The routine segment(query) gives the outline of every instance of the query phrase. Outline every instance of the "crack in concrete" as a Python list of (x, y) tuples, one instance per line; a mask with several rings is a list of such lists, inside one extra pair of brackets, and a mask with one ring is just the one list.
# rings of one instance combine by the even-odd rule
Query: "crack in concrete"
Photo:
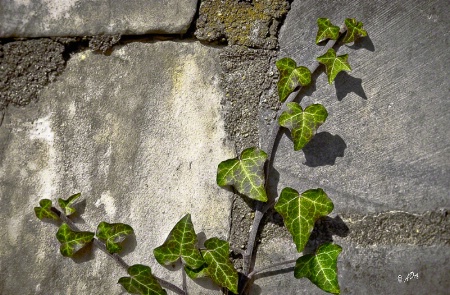
[[(400, 211), (392, 211), (366, 215), (358, 214), (341, 214), (339, 215), (349, 230), (347, 235), (341, 235), (339, 239), (356, 244), (356, 245), (366, 247), (378, 245), (400, 245), (405, 244), (419, 246), (441, 245), (450, 246), (450, 221), (448, 208), (443, 208), (435, 211), (428, 211), (421, 213), (411, 213)], [(281, 216), (275, 212), (267, 219), (267, 223), (262, 232), (261, 237), (262, 242), (278, 237), (282, 237), (287, 239), (291, 239), (291, 235), (284, 226)], [(333, 226), (338, 223), (326, 222), (317, 222), (313, 231), (316, 233), (312, 239), (327, 240), (327, 235), (322, 234), (317, 231), (331, 233), (335, 235), (339, 233), (339, 227), (336, 232)], [(312, 244), (317, 244), (317, 241), (311, 241)]]

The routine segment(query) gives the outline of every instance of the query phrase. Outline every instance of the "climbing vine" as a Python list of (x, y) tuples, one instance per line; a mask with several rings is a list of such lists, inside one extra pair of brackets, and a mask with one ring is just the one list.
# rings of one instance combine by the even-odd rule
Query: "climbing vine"
[[(158, 295), (167, 294), (165, 288), (179, 294), (187, 294), (186, 275), (192, 279), (208, 276), (213, 282), (235, 294), (246, 294), (258, 271), (253, 269), (255, 254), (254, 246), (260, 222), (268, 209), (273, 208), (283, 217), (284, 224), (292, 236), (296, 249), (300, 253), (304, 251), (316, 221), (331, 213), (334, 207), (333, 203), (322, 188), (310, 189), (301, 193), (290, 187), (285, 187), (278, 196), (271, 195), (267, 188), (273, 158), (275, 139), (283, 126), (290, 131), (296, 151), (304, 148), (313, 137), (319, 127), (326, 121), (328, 114), (326, 108), (320, 104), (312, 104), (303, 109), (299, 104), (293, 101), (298, 94), (300, 87), (304, 87), (311, 83), (311, 76), (319, 67), (319, 63), (324, 65), (329, 85), (340, 72), (351, 70), (347, 54), (338, 56), (333, 47), (339, 39), (343, 44), (354, 42), (357, 38), (367, 36), (362, 23), (348, 18), (342, 27), (334, 26), (328, 18), (318, 18), (317, 44), (328, 40), (324, 54), (318, 57), (312, 69), (297, 65), (293, 59), (286, 57), (277, 61), (276, 66), (280, 73), (277, 85), (279, 99), (283, 104), (274, 127), (267, 152), (257, 147), (253, 147), (243, 150), (239, 157), (226, 160), (218, 164), (216, 179), (217, 184), (222, 187), (231, 186), (239, 193), (256, 201), (255, 215), (246, 250), (243, 254), (243, 272), (238, 273), (229, 259), (230, 251), (229, 243), (216, 237), (209, 238), (202, 245), (198, 245), (197, 235), (189, 213), (184, 216), (176, 223), (163, 244), (152, 251), (159, 265), (169, 265), (182, 259), (183, 284), (182, 288), (154, 276), (149, 266), (138, 264), (130, 266), (118, 254), (122, 249), (121, 243), (130, 235), (134, 233), (132, 227), (126, 224), (101, 222), (95, 232), (80, 231), (70, 218), (76, 211), (76, 203), (81, 195), (79, 192), (66, 199), (58, 198), (58, 204), (61, 210), (57, 209), (49, 199), (42, 199), (34, 210), (38, 219), (51, 219), (61, 223), (56, 235), (60, 244), (60, 251), (63, 256), (70, 257), (91, 242), (116, 260), (130, 275), (117, 280), (130, 294), (151, 294)], [(342, 249), (339, 245), (328, 242), (318, 246), (314, 253), (300, 256), (295, 262), (294, 278), (307, 278), (324, 291), (334, 294), (340, 294), (337, 271), (337, 258)], [(276, 266), (294, 261), (275, 263)]]

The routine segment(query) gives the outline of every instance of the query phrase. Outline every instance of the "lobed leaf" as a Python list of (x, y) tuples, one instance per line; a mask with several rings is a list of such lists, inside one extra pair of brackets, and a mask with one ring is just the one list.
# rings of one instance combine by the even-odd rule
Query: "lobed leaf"
[[(200, 268), (194, 269), (191, 268), (187, 266), (184, 267), (186, 273), (191, 279), (195, 279), (203, 277), (208, 277), (207, 265), (205, 262)], [(202, 250), (201, 252), (203, 252)]]
[(201, 268), (194, 270), (187, 267), (185, 269), (189, 277), (194, 278), (192, 279), (206, 276), (211, 278), (216, 284), (227, 289), (236, 294), (238, 293), (238, 273), (235, 269), (229, 258), (229, 243), (223, 240), (214, 237), (205, 241), (206, 250), (201, 250), (206, 263)]
[(352, 18), (348, 18), (345, 20), (345, 24), (347, 28), (347, 31), (345, 36), (343, 40), (343, 43), (349, 43), (353, 42), (358, 38), (367, 36), (367, 31), (362, 28), (364, 23), (356, 21), (356, 19)]
[(134, 294), (151, 295), (166, 295), (167, 293), (160, 285), (155, 277), (151, 274), (151, 268), (147, 266), (139, 264), (137, 264), (129, 267), (127, 271), (130, 277), (123, 277), (119, 279), (118, 283), (124, 287), (128, 293)]
[(110, 224), (105, 222), (101, 222), (97, 227), (96, 236), (106, 244), (106, 247), (109, 253), (116, 253), (120, 252), (122, 248), (119, 243), (123, 241), (127, 236), (133, 234), (134, 232), (131, 226), (121, 223), (114, 223)]
[(339, 36), (340, 27), (333, 25), (329, 19), (327, 18), (318, 18), (317, 22), (318, 26), (318, 31), (316, 37), (316, 44), (317, 44), (327, 39), (337, 40)]
[(323, 290), (333, 294), (339, 294), (340, 292), (337, 275), (337, 258), (342, 249), (338, 244), (326, 243), (319, 247), (314, 255), (308, 254), (297, 259), (294, 271), (294, 276), (298, 279), (304, 277), (308, 278), (313, 283)]
[(217, 184), (222, 187), (228, 185), (234, 186), (238, 192), (256, 200), (267, 202), (267, 197), (264, 185), (264, 164), (267, 158), (267, 154), (263, 151), (257, 148), (253, 147), (244, 150), (241, 154), (240, 159), (230, 159), (222, 162), (218, 165), (217, 178)]
[(153, 250), (154, 255), (157, 261), (162, 265), (167, 265), (175, 262), (181, 257), (185, 263), (185, 264), (194, 269), (201, 267), (204, 263), (203, 258), (197, 246), (197, 237), (192, 223), (190, 214), (186, 214), (174, 227), (163, 244)]
[(344, 70), (347, 71), (351, 71), (351, 67), (347, 61), (348, 57), (348, 54), (337, 56), (335, 50), (331, 47), (324, 55), (317, 57), (317, 60), (321, 63), (325, 65), (326, 69), (326, 73), (328, 77), (328, 81), (330, 85), (332, 83), (339, 72)]
[(66, 200), (65, 200), (61, 198), (58, 199), (58, 203), (62, 210), (63, 210), (64, 214), (68, 216), (76, 212), (76, 209), (70, 206), (81, 196), (81, 193), (78, 193), (71, 196)]
[(303, 192), (300, 197), (298, 192), (290, 187), (285, 187), (281, 193), (279, 199), (274, 208), (283, 218), (285, 225), (293, 237), (294, 242), (298, 252), (302, 252), (310, 236), (312, 230), (317, 219), (328, 214), (333, 210), (334, 206), (332, 202), (321, 188), (308, 190)]
[(34, 207), (34, 211), (37, 218), (41, 220), (45, 218), (56, 220), (60, 220), (57, 214), (51, 210), (52, 205), (52, 201), (48, 199), (41, 199), (39, 203), (40, 207)]
[(281, 114), (278, 120), (279, 124), (284, 127), (289, 128), (294, 142), (294, 150), (300, 150), (311, 140), (317, 130), (325, 121), (328, 115), (327, 110), (320, 104), (314, 104), (307, 107), (304, 111), (298, 103), (292, 102), (287, 104), (288, 110)]
[(94, 237), (94, 233), (85, 231), (79, 232), (71, 230), (69, 226), (65, 223), (63, 223), (58, 230), (56, 234), (57, 239), (61, 244), (60, 251), (63, 256), (69, 257), (73, 256), (75, 252), (76, 252), (92, 241)]
[(311, 80), (311, 73), (308, 68), (303, 66), (297, 67), (296, 63), (293, 59), (289, 58), (283, 58), (275, 62), (280, 74), (278, 84), (277, 82), (279, 98), (281, 102), (284, 102), (286, 99), (299, 85), (304, 86), (310, 84)]

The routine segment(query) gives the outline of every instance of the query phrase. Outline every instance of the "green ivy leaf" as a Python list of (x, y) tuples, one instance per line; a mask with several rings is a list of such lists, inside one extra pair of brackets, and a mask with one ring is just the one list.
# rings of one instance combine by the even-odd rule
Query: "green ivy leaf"
[(308, 254), (297, 259), (294, 271), (294, 276), (298, 279), (304, 277), (306, 277), (313, 283), (323, 290), (333, 294), (339, 294), (340, 292), (337, 275), (337, 258), (342, 249), (338, 244), (327, 243), (320, 246), (317, 250), (315, 255)]
[(303, 66), (297, 67), (296, 63), (293, 59), (289, 58), (283, 58), (275, 62), (280, 74), (278, 84), (277, 82), (279, 98), (281, 102), (284, 102), (286, 99), (299, 85), (304, 86), (308, 85), (311, 81), (311, 73), (308, 68)]
[(321, 63), (325, 65), (326, 69), (326, 73), (328, 77), (328, 81), (330, 85), (334, 80), (338, 73), (343, 70), (347, 71), (351, 71), (351, 67), (347, 61), (348, 57), (348, 54), (337, 56), (335, 50), (331, 47), (325, 54), (319, 57), (317, 57), (317, 60)]
[(167, 293), (160, 285), (155, 277), (151, 274), (151, 268), (147, 266), (139, 264), (137, 264), (129, 267), (127, 271), (131, 277), (123, 277), (119, 279), (118, 283), (124, 287), (128, 293), (134, 294), (149, 295), (166, 295)]
[(316, 38), (316, 44), (317, 44), (327, 39), (337, 40), (339, 36), (340, 27), (333, 25), (329, 19), (327, 18), (318, 18), (317, 22), (318, 26), (318, 30)]
[(157, 261), (162, 265), (167, 265), (175, 262), (181, 257), (188, 266), (194, 269), (201, 267), (204, 263), (203, 259), (200, 252), (197, 247), (197, 237), (192, 223), (190, 214), (186, 214), (174, 227), (163, 244), (153, 250), (154, 255)]
[(238, 291), (238, 274), (229, 258), (229, 243), (223, 240), (214, 237), (205, 241), (206, 250), (201, 250), (206, 263), (204, 266), (196, 270), (185, 268), (187, 274), (192, 278), (197, 278), (206, 276), (211, 278), (216, 284), (222, 287), (225, 287), (236, 295)]
[(41, 199), (39, 203), (40, 207), (34, 207), (35, 214), (37, 218), (41, 220), (44, 218), (52, 219), (55, 220), (59, 220), (59, 219), (58, 215), (51, 210), (52, 205), (52, 201), (48, 199)]
[(349, 43), (353, 42), (358, 38), (367, 36), (367, 31), (362, 28), (364, 23), (356, 21), (356, 19), (352, 18), (348, 18), (345, 20), (345, 24), (347, 28), (347, 32), (343, 40), (343, 43)]
[(87, 244), (92, 241), (94, 237), (94, 233), (85, 231), (78, 232), (71, 230), (69, 226), (65, 223), (63, 223), (56, 234), (57, 239), (61, 244), (60, 251), (63, 256), (69, 257), (73, 256), (75, 252), (76, 252), (82, 248)]
[(301, 150), (312, 138), (317, 129), (324, 123), (328, 115), (325, 107), (320, 104), (314, 104), (306, 107), (304, 111), (298, 103), (292, 102), (287, 104), (288, 110), (281, 114), (278, 120), (279, 124), (284, 127), (289, 128), (294, 142), (294, 150)]
[[(195, 279), (203, 277), (208, 277), (207, 265), (206, 263), (201, 266), (201, 267), (197, 269), (193, 269), (187, 266), (184, 267), (186, 273), (191, 279)], [(201, 251), (202, 253), (205, 251)]]
[(96, 234), (98, 238), (104, 242), (109, 253), (116, 253), (120, 252), (122, 248), (119, 243), (123, 241), (127, 236), (133, 234), (134, 232), (131, 226), (121, 223), (114, 223), (110, 224), (105, 222), (101, 222), (97, 228)]
[(58, 203), (61, 208), (64, 212), (65, 215), (68, 216), (76, 212), (75, 208), (71, 207), (72, 204), (76, 202), (76, 201), (81, 195), (81, 193), (78, 193), (71, 196), (66, 200), (65, 200), (61, 198), (58, 199)]
[(233, 185), (239, 193), (243, 194), (253, 199), (258, 200), (263, 202), (267, 202), (267, 197), (264, 185), (264, 164), (267, 158), (267, 154), (263, 151), (254, 147), (243, 150), (239, 159), (230, 159), (222, 162), (218, 165), (217, 178), (217, 184), (222, 187), (228, 185)]
[(309, 238), (311, 232), (317, 219), (328, 214), (333, 210), (334, 206), (332, 202), (321, 188), (306, 190), (300, 197), (298, 192), (291, 188), (287, 187), (282, 190), (279, 199), (274, 208), (283, 218), (285, 225), (293, 237), (298, 252), (302, 252)]

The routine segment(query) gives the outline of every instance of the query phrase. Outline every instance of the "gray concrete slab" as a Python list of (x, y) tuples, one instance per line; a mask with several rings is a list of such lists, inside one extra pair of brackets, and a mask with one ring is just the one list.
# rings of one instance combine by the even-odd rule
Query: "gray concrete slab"
[[(191, 213), (195, 229), (209, 237), (227, 238), (230, 203), (230, 193), (218, 187), (215, 180), (218, 163), (234, 156), (234, 150), (227, 145), (220, 108), (220, 99), (224, 95), (218, 87), (218, 49), (203, 46), (198, 42), (179, 42), (166, 41), (153, 43), (133, 43), (117, 48), (108, 56), (86, 51), (73, 55), (62, 75), (39, 93), (39, 101), (22, 108), (9, 107), (0, 130), (0, 213), (1, 234), (0, 294), (49, 294), (119, 294), (122, 290), (116, 280), (127, 274), (99, 250), (84, 258), (68, 259), (59, 255), (59, 244), (55, 237), (57, 229), (53, 224), (40, 222), (34, 215), (33, 209), (41, 198), (58, 199), (80, 191), (85, 202), (79, 220), (81, 229), (93, 231), (100, 221), (128, 223), (135, 229), (136, 242), (129, 245), (124, 257), (129, 264), (142, 263), (151, 266), (155, 274), (181, 286), (181, 275), (159, 266), (153, 257), (152, 250), (163, 243), (171, 229), (184, 214)], [(189, 287), (193, 294), (216, 294), (218, 288), (204, 289), (190, 280)]]
[(179, 1), (175, 0), (163, 1), (134, 0), (130, 1), (86, 0), (36, 0), (0, 0), (0, 38), (15, 37), (79, 36), (88, 36), (104, 34), (108, 35), (121, 34), (131, 35), (156, 33), (169, 34), (181, 34), (187, 31), (194, 17), (197, 7), (197, 0), (189, 0)]
[[(276, 183), (278, 192), (288, 185), (301, 192), (311, 188), (322, 187), (335, 204), (334, 214), (339, 214), (350, 228), (350, 236), (335, 239), (345, 249), (337, 262), (342, 294), (446, 294), (450, 287), (448, 278), (449, 246), (449, 216), (450, 134), (448, 65), (450, 61), (448, 30), (449, 5), (445, 1), (326, 1), (319, 4), (315, 1), (294, 1), (280, 32), (279, 40), (280, 50), (278, 57), (292, 57), (300, 65), (310, 66), (315, 58), (321, 54), (321, 47), (314, 44), (317, 18), (326, 16), (339, 27), (346, 17), (353, 17), (363, 22), (369, 37), (354, 45), (340, 47), (338, 55), (348, 53), (352, 71), (338, 76), (333, 85), (328, 85), (324, 71), (315, 77), (315, 83), (304, 91), (301, 103), (303, 107), (313, 103), (322, 103), (330, 114), (311, 143), (302, 151), (295, 152), (290, 138), (284, 133), (277, 150), (274, 166), (280, 177)], [(254, 294), (325, 294), (307, 281), (296, 281), (291, 273), (256, 280), (259, 290), (253, 290)], [(262, 243), (259, 250), (262, 255), (257, 262), (257, 267), (262, 267), (269, 261), (279, 261), (282, 255), (289, 259), (298, 257), (294, 250), (284, 250), (291, 244), (289, 235), (278, 229), (285, 238), (270, 242), (276, 236), (267, 236), (268, 245)], [(419, 279), (404, 283), (397, 282), (398, 274), (404, 277), (411, 272), (419, 273)], [(429, 243), (425, 243), (430, 232), (438, 236)], [(440, 211), (442, 218), (424, 218), (423, 216), (438, 216)], [(363, 226), (354, 220), (365, 221)]]

